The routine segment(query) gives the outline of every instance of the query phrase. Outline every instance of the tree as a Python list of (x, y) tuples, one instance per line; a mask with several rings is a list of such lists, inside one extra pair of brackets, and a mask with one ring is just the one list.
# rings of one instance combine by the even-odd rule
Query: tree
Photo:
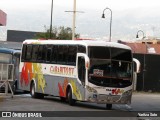
[[(70, 27), (66, 27), (66, 28), (63, 26), (59, 26), (61, 27), (56, 28), (58, 27), (53, 27), (52, 30), (51, 39), (66, 40), (71, 40), (72, 38), (72, 29)], [(46, 28), (45, 26), (45, 31), (47, 32), (41, 33), (36, 34), (36, 39), (50, 39), (50, 29), (46, 29)], [(80, 36), (80, 34), (75, 34), (75, 38), (79, 38)]]

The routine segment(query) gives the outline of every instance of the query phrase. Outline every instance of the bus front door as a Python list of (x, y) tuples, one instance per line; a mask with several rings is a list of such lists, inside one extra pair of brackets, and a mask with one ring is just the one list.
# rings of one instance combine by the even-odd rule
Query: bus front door
[(76, 64), (77, 68), (77, 80), (78, 84), (77, 85), (80, 91), (81, 100), (83, 100), (84, 101), (86, 97), (85, 96), (85, 88), (88, 82), (87, 78), (89, 77), (87, 77), (88, 73), (89, 59), (87, 55), (83, 53), (78, 53), (77, 56), (77, 60)]
[(84, 86), (85, 84), (85, 77), (86, 73), (85, 64), (85, 58), (81, 56), (79, 56), (78, 59), (78, 64), (77, 68), (78, 78), (80, 80), (82, 85)]
[(89, 59), (87, 55), (83, 53), (78, 53), (77, 56), (77, 64), (76, 62), (77, 70), (77, 77), (79, 81), (81, 84), (82, 85), (84, 86), (87, 85), (87, 80), (88, 76), (87, 78), (89, 63)]

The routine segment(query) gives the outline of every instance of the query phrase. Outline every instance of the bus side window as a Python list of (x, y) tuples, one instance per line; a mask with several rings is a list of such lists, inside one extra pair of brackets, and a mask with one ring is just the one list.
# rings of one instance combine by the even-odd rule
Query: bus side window
[(52, 63), (56, 63), (57, 61), (57, 59), (58, 47), (59, 46), (55, 45), (52, 47), (52, 54), (51, 61)]
[(63, 47), (63, 60), (64, 64), (66, 64), (68, 60), (68, 45), (67, 45)]
[(86, 47), (84, 46), (80, 46), (79, 44), (78, 49), (78, 53), (86, 53)]
[(34, 61), (33, 62), (37, 60), (38, 52), (38, 50), (39, 46), (37, 45), (33, 45), (32, 48), (32, 60), (30, 61)]
[(26, 60), (30, 61), (32, 56), (32, 45), (27, 45), (26, 58)]
[(52, 50), (52, 46), (47, 46), (46, 61), (46, 62), (50, 62), (51, 60)]
[(59, 45), (58, 50), (58, 61), (56, 61), (62, 64), (66, 64), (67, 58), (68, 54), (67, 56), (68, 52), (68, 46), (64, 45), (66, 46), (62, 45)]
[(45, 59), (45, 46), (43, 45), (39, 45), (38, 53), (38, 57), (37, 58), (38, 62), (43, 62)]
[(73, 65), (77, 64), (76, 63), (76, 58), (77, 50), (77, 46), (69, 46), (68, 55), (68, 64)]
[(23, 46), (22, 53), (21, 61), (24, 62), (26, 58), (26, 55), (27, 45), (24, 44)]

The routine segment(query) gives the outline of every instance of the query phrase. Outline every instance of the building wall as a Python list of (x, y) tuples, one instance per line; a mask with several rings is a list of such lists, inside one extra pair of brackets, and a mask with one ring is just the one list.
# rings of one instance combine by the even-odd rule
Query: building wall
[(22, 42), (27, 39), (34, 39), (36, 35), (38, 32), (23, 31), (9, 30), (7, 30), (7, 41), (16, 42)]
[(6, 26), (7, 16), (7, 14), (1, 10), (0, 11), (0, 26)]
[(141, 65), (141, 72), (137, 74), (137, 91), (145, 91), (160, 92), (160, 55), (156, 54), (133, 54), (134, 58), (138, 59), (140, 61)]

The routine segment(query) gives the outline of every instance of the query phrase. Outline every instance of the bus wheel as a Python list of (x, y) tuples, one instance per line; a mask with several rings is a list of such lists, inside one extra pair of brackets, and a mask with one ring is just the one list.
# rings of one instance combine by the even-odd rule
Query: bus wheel
[(72, 99), (72, 90), (70, 88), (67, 94), (68, 101), (69, 105), (73, 106), (75, 104), (75, 100)]
[(106, 104), (106, 108), (107, 110), (111, 110), (112, 108), (112, 104)]
[(44, 95), (40, 93), (36, 93), (35, 90), (35, 86), (34, 81), (31, 85), (31, 88), (30, 93), (32, 98), (37, 98), (41, 99), (44, 98)]

